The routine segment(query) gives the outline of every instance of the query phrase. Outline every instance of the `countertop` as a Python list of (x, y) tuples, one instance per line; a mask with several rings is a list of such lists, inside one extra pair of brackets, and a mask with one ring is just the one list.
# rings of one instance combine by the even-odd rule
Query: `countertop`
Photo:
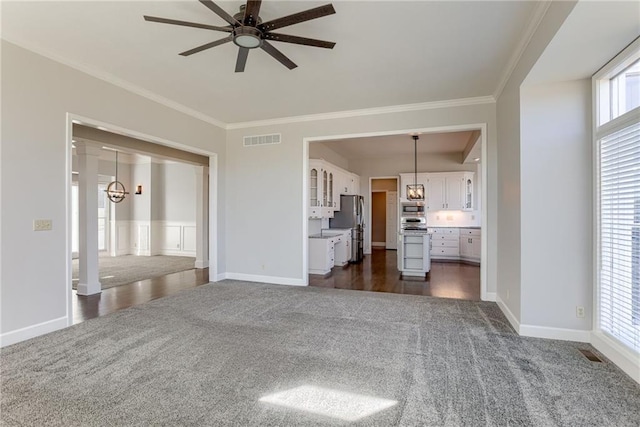
[(456, 228), (475, 229), (481, 229), (481, 227), (479, 226), (436, 226), (428, 225), (428, 228)]

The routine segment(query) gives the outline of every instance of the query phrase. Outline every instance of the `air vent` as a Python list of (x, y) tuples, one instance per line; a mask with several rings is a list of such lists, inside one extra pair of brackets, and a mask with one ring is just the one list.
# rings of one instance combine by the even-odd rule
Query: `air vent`
[(596, 354), (589, 350), (581, 349), (578, 350), (590, 361), (593, 362), (597, 362), (602, 363), (602, 361)]
[(264, 145), (279, 144), (281, 141), (281, 134), (270, 134), (268, 135), (246, 136), (243, 139), (243, 145), (246, 147)]

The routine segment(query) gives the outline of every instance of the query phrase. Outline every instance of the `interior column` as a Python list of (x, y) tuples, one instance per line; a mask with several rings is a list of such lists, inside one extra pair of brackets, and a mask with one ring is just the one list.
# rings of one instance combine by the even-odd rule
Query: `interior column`
[(209, 268), (208, 234), (208, 207), (209, 203), (208, 199), (209, 191), (209, 168), (205, 166), (195, 166), (196, 176), (196, 257), (195, 268)]
[(98, 248), (98, 174), (99, 158), (101, 150), (99, 146), (92, 145), (79, 141), (75, 143), (78, 162), (79, 220), (79, 282), (77, 288), (77, 295), (91, 295), (101, 293), (101, 285), (99, 281)]

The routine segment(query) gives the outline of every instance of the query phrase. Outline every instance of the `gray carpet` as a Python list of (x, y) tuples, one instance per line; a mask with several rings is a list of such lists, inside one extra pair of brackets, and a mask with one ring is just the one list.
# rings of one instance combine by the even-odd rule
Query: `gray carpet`
[[(171, 256), (165, 256), (161, 255), (153, 256), (139, 256), (129, 255), (114, 257), (101, 254), (99, 260), (99, 279), (103, 289), (109, 288), (131, 283), (138, 281), (162, 276), (195, 268), (195, 258), (191, 257)], [(73, 270), (72, 285), (73, 289), (77, 288), (79, 273), (79, 263), (78, 259), (74, 259), (72, 263)]]
[[(640, 419), (640, 387), (610, 363), (592, 363), (577, 351), (590, 345), (519, 337), (512, 330), (496, 304), (346, 290), (278, 286), (226, 281), (195, 288), (8, 347), (2, 351), (1, 418), (3, 425), (144, 426), (148, 425), (241, 426), (359, 425), (366, 426), (637, 426)], [(287, 397), (273, 396), (274, 392), (298, 391)], [(345, 399), (326, 390), (351, 393)], [(321, 387), (325, 394), (314, 393), (310, 386)], [(366, 401), (379, 411), (368, 410)], [(283, 402), (296, 409), (272, 402)]]

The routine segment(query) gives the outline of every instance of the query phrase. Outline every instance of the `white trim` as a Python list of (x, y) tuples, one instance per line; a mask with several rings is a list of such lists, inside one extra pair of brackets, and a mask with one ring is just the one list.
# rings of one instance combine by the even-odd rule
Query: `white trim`
[(296, 278), (279, 277), (273, 276), (256, 275), (240, 273), (228, 273), (224, 274), (226, 279), (254, 282), (274, 284), (284, 285), (303, 286), (307, 286), (307, 283), (300, 279)]
[(209, 266), (209, 261), (200, 260), (196, 260), (198, 261), (195, 261), (194, 265), (196, 269), (201, 269), (208, 268)]
[(210, 278), (213, 278), (213, 281), (216, 282), (221, 281), (227, 279), (227, 273), (221, 273), (215, 276), (211, 275), (210, 274)]
[[(486, 301), (496, 301), (496, 292), (492, 292), (493, 298), (491, 299), (488, 291), (489, 287), (488, 278), (488, 211), (489, 207), (488, 182), (488, 144), (487, 133), (488, 131), (486, 123), (480, 124), (481, 152), (481, 162), (480, 166), (481, 178), (480, 198), (481, 202), (481, 249), (480, 260), (481, 300)], [(497, 283), (494, 283), (494, 289), (497, 289)], [(497, 229), (494, 231), (497, 233)]]
[(618, 342), (602, 332), (598, 331), (593, 331), (591, 334), (591, 342), (594, 347), (603, 354), (635, 381), (640, 383), (640, 355), (619, 344)]
[(61, 329), (65, 328), (70, 325), (69, 323), (70, 319), (66, 316), (51, 320), (19, 329), (1, 334), (0, 337), (0, 347), (3, 347), (23, 341)]
[(501, 310), (513, 328), (519, 335), (520, 332), (520, 324), (515, 315), (511, 311), (507, 305), (503, 301), (498, 294), (496, 297), (496, 302), (498, 306)]
[(531, 325), (521, 324), (519, 332), (521, 336), (569, 341), (580, 342), (586, 343), (590, 342), (591, 330), (580, 330), (560, 328)]
[(486, 292), (485, 297), (486, 298), (482, 299), (483, 301), (496, 302), (497, 298), (497, 293), (495, 292)]
[(497, 100), (498, 99), (521, 58), (526, 49), (533, 37), (537, 29), (551, 4), (551, 1), (538, 1), (534, 7), (531, 18), (520, 39), (517, 46), (513, 52), (501, 76), (496, 89), (493, 94), (493, 98)]
[(479, 96), (481, 97), (466, 98), (418, 103), (380, 107), (367, 108), (354, 110), (339, 111), (327, 113), (305, 115), (253, 121), (230, 123), (226, 125), (226, 130), (231, 130), (265, 126), (305, 122), (325, 120), (329, 120), (376, 115), (398, 113), (456, 107), (495, 103), (495, 98), (492, 96)]
[(223, 129), (226, 129), (226, 123), (220, 121), (177, 102), (173, 101), (113, 75), (84, 64), (70, 60), (50, 51), (43, 49), (32, 44), (21, 40), (9, 39), (3, 36), (4, 40), (54, 61), (72, 68), (76, 70), (124, 89), (128, 91), (158, 103), (164, 106), (180, 112)]

